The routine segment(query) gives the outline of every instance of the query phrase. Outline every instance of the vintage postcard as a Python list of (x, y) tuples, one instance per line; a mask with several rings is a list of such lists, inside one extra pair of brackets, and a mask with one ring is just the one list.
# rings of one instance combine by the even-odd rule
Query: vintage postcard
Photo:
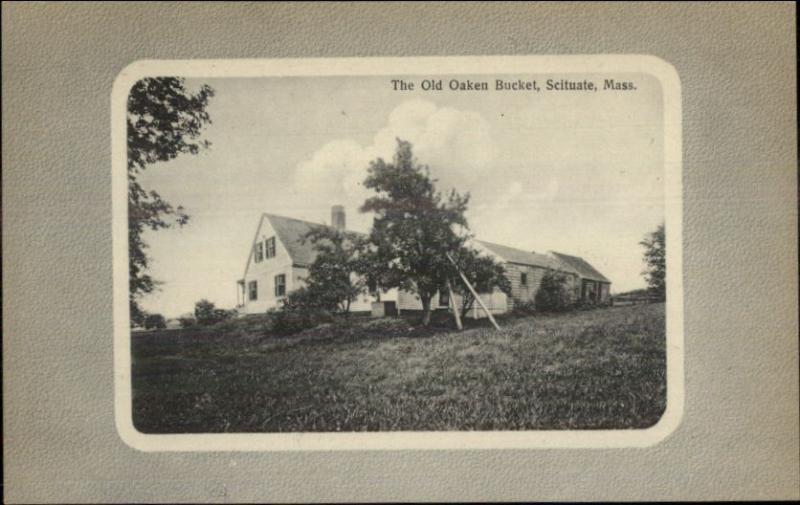
[(647, 55), (148, 61), (134, 62), (119, 74), (112, 95), (115, 349), (115, 414), (119, 434), (129, 445), (144, 451), (265, 451), (316, 450), (645, 447), (665, 439), (681, 421), (684, 393), (683, 365), (681, 97), (679, 76), (668, 62)]

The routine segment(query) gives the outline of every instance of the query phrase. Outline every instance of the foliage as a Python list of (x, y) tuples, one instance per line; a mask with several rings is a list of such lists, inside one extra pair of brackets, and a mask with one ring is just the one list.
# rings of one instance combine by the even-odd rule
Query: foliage
[(166, 321), (163, 315), (159, 314), (147, 314), (144, 319), (144, 329), (162, 329), (166, 328)]
[(541, 281), (540, 287), (535, 296), (535, 303), (537, 311), (553, 312), (557, 312), (566, 310), (570, 308), (571, 302), (569, 292), (567, 285), (567, 279), (565, 275), (561, 273), (553, 271), (547, 271), (544, 275)]
[[(489, 256), (481, 256), (478, 251), (463, 246), (453, 257), (458, 266), (478, 293), (492, 293), (496, 287), (510, 297), (511, 294), (511, 284), (506, 275), (504, 267)], [(463, 318), (476, 302), (474, 297), (460, 276), (456, 276), (451, 283), (454, 292), (461, 295), (462, 301), (460, 309)]]
[(311, 241), (317, 253), (316, 258), (310, 266), (308, 276), (305, 280), (305, 291), (296, 295), (290, 306), (300, 304), (306, 307), (319, 308), (332, 312), (349, 313), (351, 304), (367, 289), (369, 268), (366, 266), (369, 243), (367, 238), (360, 235), (328, 227), (320, 227), (309, 231), (303, 239)]
[(465, 213), (469, 199), (469, 194), (463, 196), (452, 190), (446, 196), (435, 189), (435, 180), (431, 179), (428, 167), (418, 164), (412, 153), (412, 145), (399, 139), (396, 151), (390, 164), (379, 158), (370, 163), (364, 185), (378, 194), (367, 199), (361, 208), (361, 212), (375, 212), (370, 238), (374, 247), (370, 254), (372, 265), (380, 265), (374, 271), (378, 273), (376, 280), (383, 290), (395, 287), (418, 294), (423, 306), (423, 325), (430, 322), (431, 299), (447, 280), (456, 276), (446, 254), (454, 254), (462, 248), (468, 237)]
[(130, 328), (143, 327), (145, 320), (147, 314), (138, 304), (134, 302), (131, 297), (130, 308)]
[(529, 300), (514, 300), (514, 303), (512, 311), (512, 315), (520, 317), (530, 316), (536, 314), (536, 302)]
[(666, 294), (665, 227), (661, 223), (654, 232), (649, 233), (640, 244), (645, 248), (644, 259), (647, 268), (642, 272), (648, 284), (649, 290), (654, 298), (661, 301), (665, 300)]
[(187, 224), (189, 217), (181, 206), (174, 207), (155, 191), (146, 189), (139, 183), (139, 175), (150, 165), (171, 160), (182, 154), (197, 154), (201, 149), (209, 146), (208, 142), (199, 140), (202, 128), (211, 121), (206, 110), (209, 98), (215, 93), (209, 86), (202, 86), (196, 95), (187, 90), (183, 79), (174, 77), (158, 77), (139, 80), (131, 89), (127, 103), (127, 152), (128, 200), (129, 280), (131, 322), (141, 320), (142, 314), (138, 301), (143, 295), (152, 292), (159, 283), (147, 273), (149, 265), (149, 258), (146, 253), (148, 246), (143, 237), (145, 229), (152, 231)]
[(195, 303), (194, 315), (197, 323), (206, 326), (216, 324), (231, 318), (235, 315), (236, 311), (216, 308), (215, 304), (205, 299), (203, 299)]
[(334, 316), (322, 305), (329, 301), (321, 301), (316, 297), (314, 292), (309, 291), (305, 286), (291, 292), (282, 301), (281, 309), (270, 309), (267, 313), (270, 319), (271, 332), (281, 335), (290, 335), (332, 321)]
[(179, 325), (183, 328), (189, 328), (193, 327), (197, 324), (197, 320), (193, 317), (188, 317), (184, 316), (178, 318)]

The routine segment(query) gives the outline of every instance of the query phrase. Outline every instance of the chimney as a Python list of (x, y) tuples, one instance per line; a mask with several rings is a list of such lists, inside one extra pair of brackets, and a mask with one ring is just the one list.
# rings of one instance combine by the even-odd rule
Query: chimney
[(331, 210), (331, 223), (332, 227), (338, 230), (345, 230), (346, 226), (345, 211), (344, 207), (341, 205), (334, 205)]

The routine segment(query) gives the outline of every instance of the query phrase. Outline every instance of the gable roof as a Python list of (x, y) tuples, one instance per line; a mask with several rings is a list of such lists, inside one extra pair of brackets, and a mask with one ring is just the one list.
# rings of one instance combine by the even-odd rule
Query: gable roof
[[(610, 283), (608, 279), (582, 258), (554, 252), (547, 255), (510, 247), (477, 239), (476, 242), (507, 262), (539, 267), (576, 274), (587, 279)], [(294, 265), (305, 267), (310, 266), (317, 256), (317, 252), (310, 240), (304, 240), (307, 233), (315, 229), (332, 227), (326, 225), (273, 214), (264, 213), (261, 220), (268, 219), (278, 238), (287, 250)], [(249, 267), (253, 252), (251, 248), (245, 273)], [(363, 233), (347, 230), (350, 233), (364, 237)]]
[(591, 280), (609, 283), (612, 282), (598, 271), (590, 264), (582, 258), (580, 257), (568, 255), (551, 251), (551, 254), (559, 260), (575, 269), (581, 277)]
[(563, 263), (552, 257), (546, 255), (514, 248), (485, 241), (477, 240), (476, 242), (480, 244), (507, 262), (528, 265), (579, 274), (579, 272), (574, 269), (569, 265)]
[[(283, 244), (295, 265), (302, 266), (308, 266), (312, 264), (318, 253), (310, 240), (304, 240), (307, 233), (315, 229), (326, 228), (331, 228), (330, 226), (272, 214), (263, 214), (269, 221), (275, 231), (278, 238)], [(361, 233), (347, 230), (347, 233), (351, 233), (357, 235), (364, 235)]]

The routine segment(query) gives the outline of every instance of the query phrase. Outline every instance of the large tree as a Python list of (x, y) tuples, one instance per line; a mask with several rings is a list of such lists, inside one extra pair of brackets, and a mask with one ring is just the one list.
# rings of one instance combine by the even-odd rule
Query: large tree
[(139, 181), (139, 175), (151, 165), (171, 160), (182, 154), (195, 154), (210, 145), (208, 141), (200, 139), (202, 128), (211, 121), (206, 109), (210, 98), (215, 92), (205, 84), (195, 94), (186, 89), (184, 79), (173, 77), (143, 78), (132, 87), (127, 102), (127, 145), (130, 307), (132, 324), (141, 323), (144, 315), (139, 305), (140, 297), (154, 290), (158, 282), (148, 274), (149, 258), (146, 253), (147, 245), (143, 236), (145, 230), (156, 230), (187, 224), (189, 217), (181, 206), (175, 207), (164, 199), (154, 190), (144, 188)]
[(431, 299), (455, 274), (446, 254), (455, 254), (463, 248), (468, 236), (468, 226), (465, 214), (470, 195), (460, 195), (453, 189), (446, 195), (437, 191), (427, 166), (419, 164), (413, 156), (411, 143), (398, 139), (397, 149), (392, 161), (387, 163), (381, 158), (371, 161), (364, 184), (366, 188), (373, 190), (378, 194), (367, 199), (361, 208), (362, 212), (375, 212), (370, 238), (374, 248), (373, 255), (383, 263), (384, 269), (381, 281), (383, 288), (395, 287), (415, 293), (419, 296), (423, 309), (423, 324), (427, 325), (430, 321)]
[(665, 231), (664, 224), (660, 224), (654, 232), (649, 233), (640, 243), (644, 248), (644, 260), (646, 267), (643, 273), (648, 284), (649, 290), (654, 297), (659, 300), (664, 300), (666, 296), (666, 266)]

